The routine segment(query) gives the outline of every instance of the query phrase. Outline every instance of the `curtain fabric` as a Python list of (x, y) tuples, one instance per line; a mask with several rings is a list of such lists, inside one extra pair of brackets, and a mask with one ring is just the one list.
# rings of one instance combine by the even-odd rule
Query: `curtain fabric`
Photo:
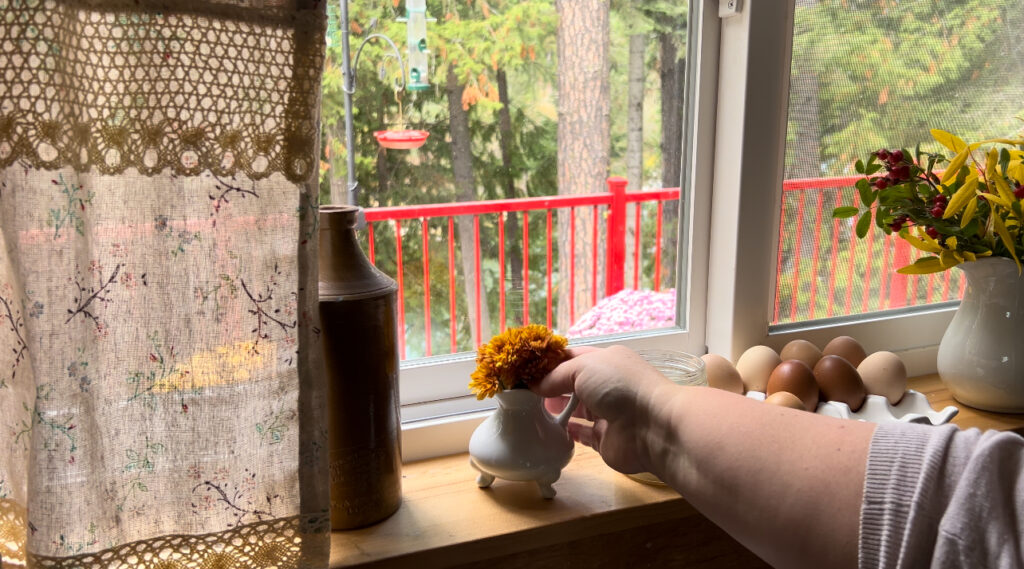
[(189, 568), (310, 567), (326, 565), (329, 538), (321, 365), (315, 318), (319, 85), (323, 62), (325, 15), (322, 1), (0, 0), (0, 552), (4, 566)]

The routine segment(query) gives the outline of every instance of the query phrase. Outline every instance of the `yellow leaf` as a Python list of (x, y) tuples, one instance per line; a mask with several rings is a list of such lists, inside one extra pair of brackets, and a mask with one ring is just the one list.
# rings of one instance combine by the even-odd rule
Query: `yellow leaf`
[(977, 209), (978, 201), (976, 198), (972, 197), (965, 208), (963, 216), (961, 220), (960, 226), (962, 229), (966, 227), (973, 218)]
[(914, 247), (922, 251), (930, 253), (938, 253), (942, 251), (942, 249), (935, 241), (925, 235), (923, 240), (912, 235), (905, 230), (900, 232), (900, 236), (903, 238)]
[(970, 202), (975, 202), (975, 194), (979, 183), (979, 179), (976, 172), (972, 170), (964, 184), (953, 196), (950, 200), (943, 215), (943, 219), (947, 219), (959, 212), (962, 208)]
[(989, 149), (989, 151), (986, 156), (985, 174), (987, 180), (990, 180), (997, 175), (998, 158), (998, 150), (994, 147)]
[(979, 196), (993, 203), (995, 203), (1003, 207), (1003, 208), (1010, 209), (1010, 204), (997, 195), (988, 193), (980, 193)]
[(919, 274), (927, 274), (940, 272), (946, 269), (941, 263), (939, 259), (934, 257), (932, 258), (927, 258), (910, 265), (905, 266), (897, 270), (897, 273), (910, 275)]
[(949, 236), (945, 241), (946, 248), (952, 250), (956, 250), (958, 242), (955, 236)]
[(953, 159), (945, 171), (940, 181), (942, 184), (946, 184), (951, 180), (955, 179), (959, 171), (964, 166), (972, 148), (969, 146), (962, 149)]
[(965, 251), (964, 253), (963, 251), (963, 256), (966, 261), (972, 262), (976, 260), (977, 258), (975, 254), (971, 252)]
[(987, 139), (976, 143), (977, 145), (997, 143), (1000, 144), (1016, 145), (1020, 144), (1024, 141), (1017, 139), (993, 138), (995, 139)]
[(1015, 253), (1015, 249), (1012, 238), (998, 215), (993, 215), (992, 219), (995, 231), (999, 236), (1004, 245), (1009, 251), (1017, 266), (1019, 271), (1021, 270), (1021, 263)]
[(956, 258), (956, 255), (953, 251), (944, 250), (940, 253), (939, 260), (940, 264), (945, 268), (950, 268), (962, 262)]
[(932, 129), (930, 132), (935, 140), (953, 152), (959, 152), (968, 145), (956, 135), (940, 129)]
[(1013, 202), (1016, 199), (1009, 187), (1008, 182), (1001, 176), (995, 173), (994, 180), (995, 184), (1001, 198), (1009, 204)]

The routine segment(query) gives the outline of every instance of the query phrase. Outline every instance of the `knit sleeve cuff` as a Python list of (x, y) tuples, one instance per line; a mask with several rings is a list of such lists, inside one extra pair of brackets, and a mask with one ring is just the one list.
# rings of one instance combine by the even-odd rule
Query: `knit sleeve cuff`
[(902, 423), (886, 423), (878, 426), (871, 441), (865, 477), (864, 496), (860, 518), (859, 565), (861, 569), (897, 566), (899, 562), (906, 561), (906, 545), (917, 541), (914, 536), (906, 535), (910, 528), (907, 520), (921, 504), (920, 494), (935, 483), (931, 479), (938, 469), (930, 462), (937, 457), (928, 451), (930, 442), (936, 435), (954, 427), (939, 427)]

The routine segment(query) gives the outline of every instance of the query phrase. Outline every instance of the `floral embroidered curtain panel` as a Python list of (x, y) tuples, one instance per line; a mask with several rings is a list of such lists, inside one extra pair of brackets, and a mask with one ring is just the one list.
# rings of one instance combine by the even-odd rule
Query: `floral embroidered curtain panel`
[(317, 121), (325, 23), (323, 2), (295, 0), (10, 0), (0, 1), (0, 425), (0, 549), (4, 566), (193, 568), (312, 567), (325, 565), (329, 535), (320, 368), (316, 333)]

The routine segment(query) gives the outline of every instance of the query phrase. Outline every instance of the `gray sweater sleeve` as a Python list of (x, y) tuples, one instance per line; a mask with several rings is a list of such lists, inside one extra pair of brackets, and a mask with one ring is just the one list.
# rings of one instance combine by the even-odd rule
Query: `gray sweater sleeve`
[(859, 567), (863, 569), (886, 568), (985, 568), (1024, 567), (1024, 439), (1012, 433), (959, 429), (951, 424), (939, 427), (901, 423), (886, 423), (877, 428), (870, 445), (860, 523)]

